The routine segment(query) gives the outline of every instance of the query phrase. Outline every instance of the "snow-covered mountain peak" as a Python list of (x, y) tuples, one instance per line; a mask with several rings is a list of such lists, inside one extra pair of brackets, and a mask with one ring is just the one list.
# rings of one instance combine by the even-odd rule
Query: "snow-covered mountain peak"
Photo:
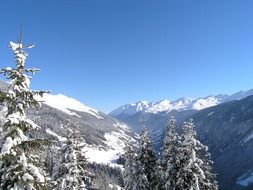
[(129, 115), (133, 115), (138, 112), (144, 112), (150, 107), (150, 103), (147, 101), (139, 101), (135, 103), (128, 104), (121, 106), (112, 112), (113, 114), (111, 115), (119, 115), (123, 113)]
[(172, 108), (171, 102), (169, 100), (165, 99), (158, 102), (152, 103), (151, 102), (151, 106), (146, 110), (146, 112), (155, 113), (166, 111), (171, 110)]
[(231, 95), (227, 95), (221, 94), (214, 96), (206, 96), (208, 97), (194, 99), (186, 96), (178, 99), (174, 101), (170, 101), (165, 99), (157, 102), (152, 102), (142, 101), (132, 104), (127, 104), (118, 108), (110, 113), (111, 115), (116, 116), (123, 114), (129, 115), (133, 115), (138, 112), (157, 113), (166, 111), (167, 112), (174, 110), (182, 111), (185, 110), (199, 110), (207, 108), (222, 103), (234, 100), (239, 100), (251, 95), (253, 95), (253, 89), (246, 91), (241, 91)]
[(144, 100), (145, 101), (140, 101), (134, 104), (130, 104), (134, 107), (136, 107), (136, 111), (141, 111), (147, 109), (149, 106), (149, 102), (148, 102)]
[(213, 96), (209, 96), (205, 98), (200, 98), (195, 100), (192, 104), (192, 109), (196, 110), (200, 110), (208, 107), (214, 106), (222, 102), (222, 99), (218, 98), (220, 97)]
[(53, 95), (51, 94), (46, 94), (42, 97), (44, 98), (38, 97), (36, 98), (41, 101), (45, 104), (51, 107), (55, 108), (64, 112), (70, 115), (77, 115), (78, 117), (78, 114), (72, 111), (74, 111), (85, 112), (94, 116), (97, 118), (101, 119), (103, 118), (99, 113), (98, 111), (83, 104), (77, 100), (73, 98), (68, 97), (62, 94)]
[(180, 98), (172, 102), (173, 110), (184, 110), (189, 109), (190, 106), (191, 108), (191, 105), (194, 100), (193, 98), (187, 97), (186, 96), (181, 98)]

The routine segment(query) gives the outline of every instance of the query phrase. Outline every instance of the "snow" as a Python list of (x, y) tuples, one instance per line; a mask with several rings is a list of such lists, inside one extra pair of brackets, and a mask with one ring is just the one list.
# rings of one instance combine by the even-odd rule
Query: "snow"
[(85, 112), (92, 115), (97, 118), (99, 119), (103, 119), (103, 118), (99, 113), (98, 111), (85, 105), (78, 101), (72, 98), (66, 96), (62, 94), (53, 95), (51, 94), (46, 94), (42, 97), (44, 98), (38, 97), (35, 98), (40, 101), (44, 101), (45, 104), (62, 111), (70, 115), (74, 115), (78, 116), (78, 114), (70, 110), (73, 110), (81, 112)]
[(247, 172), (247, 173), (243, 175), (237, 179), (236, 184), (243, 186), (246, 186), (244, 187), (248, 186), (253, 183), (253, 172)]
[(34, 179), (30, 174), (26, 173), (22, 176), (23, 181), (24, 180), (25, 181), (29, 180), (33, 180)]
[(122, 106), (111, 112), (111, 115), (115, 115), (116, 116), (121, 114), (132, 115), (137, 113), (140, 112), (154, 113), (154, 114), (166, 111), (167, 112), (174, 110), (182, 111), (185, 110), (189, 110), (193, 109), (195, 110), (199, 110), (219, 104), (221, 102), (219, 98), (214, 96), (208, 96), (210, 97), (195, 99), (188, 97), (183, 97), (174, 101), (170, 101), (166, 99), (157, 102), (153, 102), (141, 101), (134, 104), (129, 104)]
[(169, 111), (173, 109), (173, 106), (172, 106), (170, 101), (168, 100), (163, 100), (159, 102), (154, 104), (154, 105), (149, 108), (148, 109), (146, 112), (155, 113), (166, 111)]
[[(26, 118), (26, 117), (17, 112), (15, 113), (13, 113), (8, 116), (6, 121), (8, 122), (8, 120), (11, 124), (16, 125), (20, 123), (20, 121), (25, 121), (32, 129), (36, 129), (41, 128), (31, 120)], [(23, 106), (19, 106), (21, 107), (19, 108), (23, 110)], [(2, 117), (1, 115), (0, 118)], [(21, 103), (20, 105), (22, 105)]]
[(25, 141), (28, 139), (24, 134), (22, 130), (18, 128), (15, 129), (15, 130), (17, 133), (17, 137), (13, 139), (11, 137), (7, 137), (5, 140), (5, 141), (2, 146), (1, 153), (2, 155), (10, 153), (11, 148), (15, 145), (19, 144), (20, 142)]
[(173, 110), (187, 110), (191, 108), (191, 105), (193, 101), (193, 99), (189, 97), (183, 97), (177, 100), (172, 102), (173, 108)]
[(6, 67), (5, 70), (7, 71), (11, 71), (13, 69), (10, 67)]
[(50, 136), (51, 135), (55, 137), (60, 141), (64, 141), (68, 140), (64, 137), (60, 136), (54, 132), (49, 129), (46, 129), (46, 134), (47, 132)]
[(32, 129), (39, 129), (40, 127), (35, 123), (31, 120), (29, 119), (25, 119), (25, 122), (29, 124)]
[(199, 110), (207, 108), (213, 106), (218, 105), (220, 103), (218, 99), (217, 98), (213, 96), (208, 96), (210, 97), (207, 97), (203, 99), (202, 98), (198, 99), (193, 103), (192, 108), (196, 110)]
[(88, 146), (84, 148), (85, 154), (87, 158), (90, 162), (101, 163), (101, 164), (105, 164), (116, 165), (113, 162), (114, 160), (118, 158), (118, 152), (112, 149), (106, 150), (102, 147), (96, 147)]
[(214, 113), (215, 115), (215, 112), (211, 112), (207, 115), (208, 117), (213, 115)]
[(136, 103), (128, 104), (121, 106), (113, 111), (109, 114), (116, 116), (123, 114), (128, 115), (133, 115), (139, 112), (141, 112), (145, 113), (145, 112), (157, 114), (156, 113), (167, 111), (168, 112), (174, 110), (180, 111), (189, 110), (201, 110), (210, 107), (218, 105), (218, 104), (234, 100), (239, 100), (253, 94), (253, 88), (252, 90), (244, 91), (230, 95), (224, 95), (222, 94), (214, 96), (209, 96), (202, 98), (197, 98), (183, 97), (178, 99), (174, 101), (164, 100), (156, 102), (154, 102), (140, 101)]
[(22, 48), (22, 44), (21, 43), (17, 44), (11, 41), (10, 44), (11, 49), (14, 51), (15, 51), (19, 48)]
[(129, 130), (129, 128), (126, 124), (119, 122), (117, 122), (113, 124), (113, 126), (120, 129)]
[(11, 124), (19, 124), (20, 120), (23, 120), (20, 115), (21, 114), (14, 113), (10, 115), (7, 117), (7, 120), (9, 120)]
[(44, 181), (45, 183), (45, 179), (44, 176), (40, 173), (38, 168), (32, 165), (29, 165), (30, 169), (30, 171), (33, 175), (37, 177), (39, 181), (43, 183)]
[(251, 134), (247, 136), (245, 140), (243, 140), (242, 144), (244, 144), (253, 139), (253, 133), (251, 133)]
[(112, 189), (118, 190), (122, 190), (123, 189), (119, 186), (114, 184), (109, 184), (109, 187)]
[(119, 156), (123, 154), (124, 152), (125, 143), (129, 141), (135, 141), (135, 140), (127, 135), (122, 131), (117, 132), (113, 131), (114, 132), (106, 133), (104, 136), (106, 140), (106, 141), (103, 142), (108, 146), (104, 147), (100, 147), (96, 146), (88, 145), (84, 148), (85, 154), (87, 158), (90, 162), (102, 163), (103, 164), (108, 164), (114, 167), (121, 167), (115, 162), (119, 157)]
[(14, 144), (14, 142), (11, 137), (7, 137), (5, 141), (5, 142), (2, 147), (1, 154), (8, 154), (10, 150)]
[(133, 115), (137, 113), (138, 112), (145, 112), (150, 106), (148, 102), (146, 101), (140, 101), (138, 102), (124, 105), (111, 112), (111, 115), (119, 115), (123, 113), (129, 115)]

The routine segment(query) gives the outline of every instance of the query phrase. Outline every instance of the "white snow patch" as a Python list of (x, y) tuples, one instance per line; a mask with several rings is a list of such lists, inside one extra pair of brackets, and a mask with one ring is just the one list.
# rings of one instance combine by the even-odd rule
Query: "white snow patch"
[(216, 112), (210, 112), (207, 116), (209, 117), (210, 116), (214, 114)]
[(30, 169), (30, 171), (33, 175), (37, 177), (39, 181), (43, 183), (44, 181), (45, 183), (45, 178), (40, 172), (38, 168), (32, 165), (29, 165)]
[(55, 137), (60, 141), (64, 141), (68, 140), (64, 137), (60, 136), (54, 132), (49, 129), (46, 129), (46, 134), (47, 132), (50, 136), (51, 135)]
[(194, 100), (190, 97), (183, 97), (177, 100), (172, 102), (173, 110), (181, 110), (179, 111), (183, 110), (186, 110), (191, 109), (191, 105), (193, 101)]
[(146, 101), (140, 101), (135, 103), (124, 105), (111, 112), (112, 115), (119, 115), (123, 113), (129, 115), (133, 115), (138, 112), (145, 112), (150, 106), (148, 102)]
[(247, 173), (238, 178), (238, 181), (237, 179), (236, 184), (238, 184), (242, 186), (246, 186), (244, 187), (248, 186), (253, 183), (253, 172), (249, 173)]
[(22, 178), (24, 181), (33, 180), (34, 179), (30, 174), (26, 173), (22, 176)]
[(219, 104), (219, 102), (217, 98), (213, 96), (208, 96), (210, 97), (207, 97), (203, 99), (202, 98), (198, 99), (193, 103), (192, 108), (193, 109), (198, 110), (202, 110), (202, 109), (217, 105)]
[(22, 48), (22, 44), (20, 43), (18, 43), (18, 44), (11, 41), (10, 42), (10, 46), (13, 51), (15, 51), (19, 48)]
[(11, 151), (10, 150), (13, 146), (15, 144), (11, 137), (7, 137), (5, 141), (5, 142), (2, 147), (1, 154), (7, 154)]
[(112, 189), (117, 190), (121, 190), (123, 189), (119, 186), (115, 184), (109, 184), (109, 187)]
[(169, 111), (173, 109), (173, 106), (172, 106), (170, 101), (168, 100), (163, 100), (159, 102), (154, 104), (154, 105), (149, 108), (146, 112), (155, 113), (166, 111)]
[(253, 133), (250, 134), (250, 136), (249, 134), (245, 140), (243, 140), (242, 144), (244, 144), (251, 140), (252, 138), (253, 140)]
[(126, 124), (119, 122), (115, 123), (114, 122), (113, 126), (120, 129), (129, 130), (129, 128)]
[(98, 111), (83, 104), (75, 99), (71, 98), (61, 94), (54, 95), (50, 94), (45, 94), (42, 99), (41, 97), (37, 97), (36, 96), (37, 100), (42, 101), (46, 104), (52, 107), (60, 110), (70, 115), (74, 115), (78, 116), (78, 114), (77, 114), (70, 110), (72, 110), (89, 113), (99, 119), (103, 119), (103, 118), (98, 112)]
[(114, 166), (118, 165), (114, 162), (119, 156), (119, 153), (116, 151), (112, 149), (107, 149), (109, 150), (104, 149), (104, 147), (96, 147), (88, 146), (84, 148), (85, 154), (87, 158), (90, 162), (94, 162), (104, 164), (109, 164)]
[(123, 154), (124, 152), (125, 143), (129, 141), (134, 141), (134, 139), (125, 134), (121, 132), (117, 132), (113, 131), (115, 132), (106, 133), (104, 136), (106, 140), (106, 141), (103, 142), (108, 146), (106, 147), (100, 147), (89, 145), (88, 145), (84, 148), (85, 154), (87, 158), (90, 162), (102, 163), (103, 164), (108, 164), (112, 166), (121, 167), (115, 162), (119, 157), (119, 156)]

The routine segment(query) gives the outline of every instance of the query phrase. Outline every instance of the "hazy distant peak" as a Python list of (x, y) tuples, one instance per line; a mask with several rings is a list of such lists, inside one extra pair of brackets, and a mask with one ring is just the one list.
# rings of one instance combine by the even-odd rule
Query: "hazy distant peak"
[(178, 99), (174, 101), (172, 101), (165, 99), (159, 101), (151, 102), (144, 101), (140, 101), (136, 103), (123, 105), (116, 109), (111, 112), (110, 114), (115, 116), (123, 114), (129, 115), (133, 115), (139, 112), (155, 113), (164, 112), (168, 112), (174, 110), (182, 111), (185, 110), (200, 110), (226, 102), (234, 100), (239, 100), (244, 98), (250, 95), (253, 95), (253, 89), (246, 91), (240, 91), (234, 94), (230, 95), (218, 94), (220, 95), (212, 95), (202, 98), (196, 98), (196, 99), (189, 97), (185, 96)]

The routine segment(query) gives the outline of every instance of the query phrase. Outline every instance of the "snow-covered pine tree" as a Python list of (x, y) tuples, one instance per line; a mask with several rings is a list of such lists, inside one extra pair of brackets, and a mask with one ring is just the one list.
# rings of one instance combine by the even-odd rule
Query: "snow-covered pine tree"
[(85, 145), (84, 141), (81, 137), (80, 132), (75, 129), (72, 133), (71, 131), (66, 141), (64, 141), (60, 149), (59, 150), (59, 162), (54, 164), (56, 165), (55, 166), (53, 171), (52, 180), (56, 181), (56, 186), (53, 190), (86, 190), (91, 184), (92, 178), (91, 174), (87, 171), (87, 160), (85, 156), (85, 154), (82, 149)]
[(157, 158), (154, 151), (152, 147), (152, 143), (150, 139), (149, 134), (146, 128), (145, 128), (140, 135), (139, 146), (138, 153), (137, 151), (136, 165), (136, 169), (135, 173), (136, 183), (134, 187), (134, 189), (139, 190), (154, 190), (158, 189), (159, 181), (159, 175)]
[(136, 165), (134, 173), (136, 182), (133, 185), (133, 190), (151, 190), (150, 184), (147, 178), (147, 174), (146, 176), (144, 169), (141, 164), (140, 161), (136, 160)]
[(136, 156), (133, 147), (133, 145), (130, 141), (129, 144), (126, 144), (125, 151), (125, 160), (123, 176), (124, 180), (124, 186), (125, 190), (133, 190), (134, 188), (134, 184), (136, 183), (135, 178), (134, 171), (135, 173), (136, 161)]
[(176, 131), (176, 120), (172, 116), (169, 120), (169, 124), (167, 128), (166, 135), (163, 143), (162, 156), (161, 160), (162, 176), (162, 180), (163, 180), (162, 184), (162, 188), (166, 190), (173, 190), (178, 189), (177, 186), (177, 181), (179, 173), (180, 163), (180, 150), (181, 144), (180, 137)]
[(190, 190), (199, 190), (201, 189), (200, 185), (200, 181), (203, 181), (205, 178), (204, 172), (201, 168), (203, 161), (198, 157), (197, 153), (198, 149), (196, 137), (196, 133), (194, 129), (194, 127), (193, 120), (189, 120), (189, 121), (184, 123), (183, 129), (184, 129), (182, 137), (182, 144), (180, 158), (180, 167), (179, 178), (177, 182), (177, 186), (181, 189)]
[(6, 109), (5, 121), (1, 127), (1, 133), (0, 146), (1, 150), (0, 155), (0, 189), (3, 190), (38, 190), (43, 189), (45, 182), (44, 175), (39, 162), (38, 150), (40, 150), (44, 142), (42, 139), (31, 138), (34, 131), (40, 127), (26, 117), (26, 110), (31, 107), (37, 107), (41, 104), (33, 97), (36, 95), (42, 96), (45, 91), (31, 91), (29, 88), (31, 76), (28, 74), (33, 74), (39, 69), (30, 68), (26, 68), (25, 63), (28, 55), (24, 50), (28, 48), (32, 48), (32, 46), (26, 46), (22, 45), (21, 36), (18, 43), (10, 42), (10, 47), (14, 53), (15, 57), (16, 67), (12, 68), (8, 67), (4, 69), (1, 69), (0, 73), (5, 75), (8, 80), (10, 80), (9, 86), (7, 90), (0, 90), (0, 102)]
[(197, 153), (203, 162), (201, 166), (202, 171), (203, 170), (205, 178), (201, 178), (200, 182), (199, 180), (200, 185), (200, 189), (203, 190), (218, 190), (218, 184), (216, 180), (216, 175), (213, 173), (212, 168), (213, 162), (211, 159), (211, 155), (208, 151), (208, 147), (204, 145), (198, 141), (195, 143), (197, 143), (198, 149)]

